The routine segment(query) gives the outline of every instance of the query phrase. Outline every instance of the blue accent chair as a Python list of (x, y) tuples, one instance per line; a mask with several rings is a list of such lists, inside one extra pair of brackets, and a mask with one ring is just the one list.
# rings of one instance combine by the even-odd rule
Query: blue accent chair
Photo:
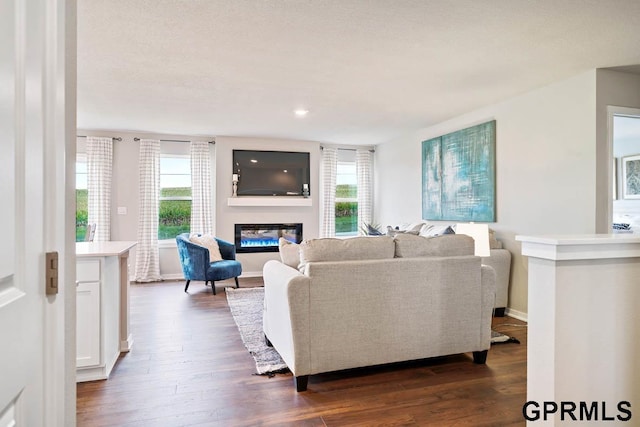
[(178, 251), (184, 276), (186, 280), (186, 283), (184, 291), (187, 292), (191, 280), (205, 281), (206, 286), (210, 280), (214, 296), (216, 294), (215, 281), (223, 280), (231, 278), (235, 278), (236, 288), (239, 288), (238, 277), (242, 272), (242, 267), (240, 262), (236, 261), (235, 245), (226, 241), (216, 238), (223, 260), (214, 262), (210, 262), (210, 254), (207, 248), (197, 245), (189, 241), (189, 233), (183, 233), (176, 237)]

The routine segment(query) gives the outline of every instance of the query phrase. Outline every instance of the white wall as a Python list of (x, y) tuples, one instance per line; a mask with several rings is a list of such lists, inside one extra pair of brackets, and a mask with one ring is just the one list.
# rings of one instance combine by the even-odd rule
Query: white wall
[[(527, 312), (527, 262), (520, 254), (520, 246), (514, 239), (515, 234), (584, 233), (607, 230), (607, 208), (610, 204), (608, 177), (610, 170), (606, 130), (606, 105), (613, 105), (640, 108), (640, 76), (606, 70), (593, 70), (495, 105), (483, 108), (380, 145), (376, 149), (374, 222), (384, 226), (421, 219), (421, 141), (490, 120), (496, 119), (497, 193), (497, 222), (491, 226), (514, 256), (509, 307), (517, 312)], [(316, 142), (259, 138), (244, 138), (217, 136), (215, 152), (216, 232), (222, 238), (233, 241), (233, 224), (250, 222), (303, 222), (305, 239), (317, 237), (319, 228), (319, 180), (320, 144)], [(231, 157), (233, 148), (274, 150), (307, 151), (311, 153), (311, 207), (231, 207), (226, 204), (231, 192)], [(123, 141), (114, 143), (114, 172), (111, 234), (113, 240), (136, 240), (138, 212), (138, 145), (133, 137), (184, 140), (212, 140), (211, 136), (200, 137), (133, 132), (78, 130), (79, 135), (122, 137)], [(258, 274), (266, 260), (277, 258), (277, 253), (238, 254), (246, 275)], [(182, 277), (175, 247), (161, 249), (161, 274), (170, 278)], [(117, 207), (127, 207), (127, 215), (117, 215)], [(135, 250), (130, 263), (135, 264)]]
[[(602, 233), (608, 233), (610, 228), (609, 213), (612, 201), (611, 188), (609, 178), (612, 174), (612, 164), (610, 160), (613, 149), (609, 147), (607, 122), (608, 118), (607, 111), (608, 106), (635, 108), (640, 108), (640, 76), (632, 74), (608, 70), (597, 70), (597, 129), (598, 153), (597, 174), (598, 178), (597, 197), (597, 232)], [(621, 201), (614, 203), (620, 215), (624, 215), (623, 211), (637, 212), (639, 202)]]
[[(233, 242), (234, 238), (234, 224), (239, 223), (303, 223), (303, 235), (305, 239), (317, 238), (319, 230), (319, 178), (320, 144), (316, 142), (259, 138), (243, 138), (218, 136), (216, 140), (216, 234), (221, 238)], [(228, 206), (227, 200), (232, 194), (232, 149), (290, 151), (310, 152), (310, 190), (312, 206), (306, 207), (287, 207), (265, 206), (248, 207)], [(237, 259), (243, 264), (243, 276), (254, 276), (262, 274), (262, 267), (267, 260), (280, 258), (278, 253), (246, 253), (237, 255)]]
[(384, 226), (421, 219), (421, 141), (495, 119), (496, 123), (496, 222), (489, 225), (513, 256), (508, 308), (516, 314), (526, 315), (527, 311), (527, 259), (521, 255), (520, 243), (515, 241), (515, 235), (562, 233), (595, 233), (596, 212), (596, 135), (596, 72), (593, 70), (568, 79), (519, 96), (508, 101), (486, 107), (380, 145), (376, 149), (376, 221)]
[[(316, 142), (276, 139), (227, 137), (221, 136), (215, 138), (216, 142), (212, 157), (216, 206), (214, 222), (215, 232), (218, 237), (234, 242), (234, 223), (255, 223), (290, 222), (303, 223), (303, 238), (318, 238), (319, 224), (319, 178), (320, 144)], [(232, 149), (280, 150), (285, 151), (301, 151), (310, 152), (311, 174), (310, 186), (312, 207), (227, 207), (227, 198), (231, 196)], [(215, 139), (210, 136), (194, 136), (115, 131), (78, 130), (78, 135), (120, 137), (122, 141), (114, 141), (113, 162), (111, 240), (137, 240), (139, 204), (139, 143), (134, 141), (134, 137), (186, 141), (194, 140), (209, 141)], [(182, 272), (174, 241), (160, 247), (160, 263), (161, 275), (166, 279), (182, 279)], [(243, 277), (261, 275), (263, 265), (268, 259), (279, 259), (278, 253), (254, 253), (250, 254), (238, 254), (237, 259), (243, 264)], [(175, 144), (175, 150), (180, 151), (180, 144), (183, 144), (184, 154), (188, 154), (189, 146), (187, 142)], [(130, 254), (131, 275), (135, 264), (136, 253), (134, 249)], [(84, 152), (84, 138), (78, 138), (78, 151)], [(118, 207), (124, 207), (128, 212), (124, 215), (118, 215)]]
[[(194, 140), (203, 141), (211, 141), (215, 138), (208, 136), (193, 136), (115, 131), (78, 130), (78, 135), (114, 137), (121, 137), (123, 141), (114, 141), (113, 152), (112, 196), (111, 217), (111, 240), (137, 241), (139, 205), (139, 143), (134, 138), (148, 138), (152, 139), (186, 141)], [(161, 275), (169, 279), (181, 278), (182, 275), (175, 242), (171, 242), (159, 248)], [(188, 142), (172, 144), (175, 149), (171, 151), (182, 154), (189, 154), (189, 146)], [(136, 258), (135, 248), (130, 255), (130, 275), (133, 276)], [(78, 151), (84, 152), (85, 138), (78, 138)], [(126, 214), (118, 214), (118, 207), (126, 208)]]
[(614, 126), (613, 154), (616, 164), (616, 196), (613, 201), (612, 219), (614, 223), (629, 223), (632, 231), (636, 233), (640, 233), (640, 199), (625, 199), (623, 187), (623, 165), (624, 157), (631, 156), (636, 156), (640, 154), (640, 110), (636, 110), (639, 116), (634, 118), (616, 118), (615, 121), (624, 120), (628, 122), (634, 123), (635, 133), (626, 135), (620, 135), (618, 131), (621, 125)]

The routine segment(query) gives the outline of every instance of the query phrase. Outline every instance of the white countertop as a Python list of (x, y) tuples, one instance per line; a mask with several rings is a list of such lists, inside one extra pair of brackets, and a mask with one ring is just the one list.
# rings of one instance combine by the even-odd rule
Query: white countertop
[(640, 243), (640, 234), (626, 233), (613, 233), (611, 234), (587, 234), (565, 235), (540, 235), (534, 236), (518, 235), (514, 238), (518, 241), (556, 245), (574, 245), (579, 244), (592, 245), (618, 243)]
[(108, 241), (104, 242), (76, 242), (76, 257), (105, 256), (118, 256), (128, 251), (138, 243), (134, 241)]
[(640, 257), (640, 235), (631, 233), (613, 233), (609, 234), (562, 235), (516, 236), (515, 239), (522, 242), (522, 254), (526, 256), (558, 261), (559, 260), (586, 260), (620, 258), (635, 258)]

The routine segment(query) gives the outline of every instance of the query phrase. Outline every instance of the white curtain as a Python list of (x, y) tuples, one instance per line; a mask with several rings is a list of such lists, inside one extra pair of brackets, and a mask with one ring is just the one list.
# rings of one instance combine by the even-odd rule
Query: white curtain
[(111, 194), (112, 172), (113, 153), (113, 138), (95, 137), (88, 136), (86, 145), (87, 161), (88, 214), (88, 229), (92, 223), (96, 225), (94, 241), (110, 241)]
[(213, 234), (212, 206), (211, 165), (209, 143), (192, 141), (190, 146), (191, 168), (192, 198), (190, 230), (192, 233)]
[(136, 249), (135, 280), (139, 282), (161, 281), (159, 262), (158, 234), (160, 183), (160, 140), (140, 139), (139, 167), (139, 191), (140, 197), (138, 231), (138, 242)]
[(322, 151), (321, 176), (321, 214), (320, 223), (321, 221), (320, 237), (335, 237), (335, 201), (336, 187), (337, 165), (337, 149), (326, 147)]
[(373, 157), (370, 149), (356, 149), (356, 156), (357, 189), (358, 209), (358, 229), (361, 230), (365, 224), (371, 224), (373, 217), (373, 194), (372, 161)]

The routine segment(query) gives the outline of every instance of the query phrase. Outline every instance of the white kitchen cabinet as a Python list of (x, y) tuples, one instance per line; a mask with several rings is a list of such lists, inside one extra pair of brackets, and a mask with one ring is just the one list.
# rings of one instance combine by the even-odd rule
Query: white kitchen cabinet
[(77, 367), (81, 368), (93, 366), (98, 366), (100, 363), (100, 339), (101, 335), (100, 330), (100, 282), (94, 282), (84, 283), (82, 282), (76, 286), (76, 308), (77, 334), (76, 338), (77, 346)]
[(108, 378), (121, 352), (129, 350), (134, 340), (129, 332), (128, 315), (128, 255), (135, 242), (83, 242), (76, 244), (76, 292), (77, 375), (78, 382), (104, 379)]

